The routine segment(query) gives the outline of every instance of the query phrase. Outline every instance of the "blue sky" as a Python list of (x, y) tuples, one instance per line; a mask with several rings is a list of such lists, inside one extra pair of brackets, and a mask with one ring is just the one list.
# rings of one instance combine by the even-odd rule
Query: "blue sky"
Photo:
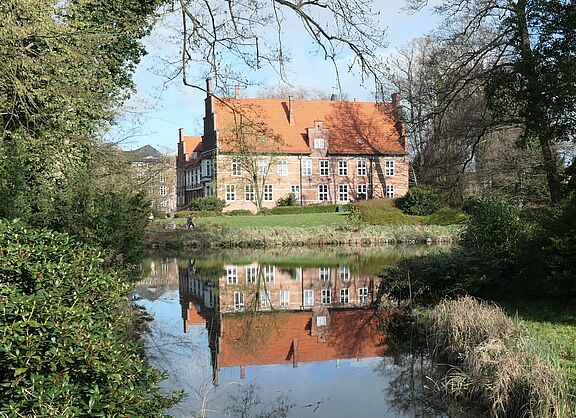
[[(180, 39), (175, 35), (179, 24), (179, 20), (169, 16), (157, 24), (154, 30), (144, 41), (148, 53), (139, 64), (134, 77), (136, 91), (122, 110), (119, 124), (110, 131), (108, 137), (126, 149), (133, 149), (149, 144), (166, 153), (176, 154), (178, 138), (178, 128), (184, 128), (187, 134), (201, 134), (204, 93), (185, 87), (179, 77), (169, 82), (166, 73), (170, 71), (171, 64), (178, 61), (180, 53)], [(304, 31), (298, 25), (290, 25), (285, 31), (284, 42), (293, 60), (288, 64), (290, 84), (330, 92), (337, 84), (333, 65), (314, 52), (315, 48)], [(387, 27), (387, 40), (389, 45), (381, 50), (382, 55), (387, 55), (411, 39), (427, 32), (434, 26), (435, 18), (426, 10), (412, 15), (403, 10), (405, 0), (374, 0), (376, 8), (381, 12), (380, 21), (383, 27)], [(347, 57), (343, 56), (340, 71), (342, 89), (349, 97), (367, 101), (372, 100), (371, 88), (374, 83), (369, 81), (362, 87), (360, 76), (346, 72)], [(265, 69), (253, 74), (254, 78), (267, 85), (278, 85), (280, 81), (273, 71)], [(260, 86), (254, 86), (242, 91), (243, 97), (254, 97)], [(203, 85), (202, 74), (191, 74), (194, 82)]]

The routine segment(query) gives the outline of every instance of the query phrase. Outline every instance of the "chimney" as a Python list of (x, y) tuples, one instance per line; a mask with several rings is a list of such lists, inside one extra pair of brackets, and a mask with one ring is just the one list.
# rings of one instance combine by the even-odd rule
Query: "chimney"
[(396, 92), (391, 95), (392, 103), (392, 115), (394, 119), (395, 123), (395, 127), (399, 135), (402, 146), (407, 150), (406, 132), (403, 115), (401, 104), (400, 102), (401, 98), (400, 93)]
[(392, 104), (399, 106), (400, 102), (400, 93), (398, 92), (396, 92), (391, 95), (392, 100)]
[(337, 98), (336, 89), (334, 86), (332, 89), (332, 93), (330, 99), (330, 101), (337, 101)]
[(293, 125), (294, 123), (294, 117), (293, 100), (292, 96), (289, 96), (288, 99), (288, 113), (289, 113), (288, 117), (289, 125)]
[(212, 80), (211, 78), (207, 78), (206, 81), (206, 88), (207, 96), (209, 97), (212, 93)]
[(180, 128), (178, 129), (179, 135), (179, 141), (181, 142), (184, 135), (184, 128)]
[(238, 100), (240, 99), (240, 87), (239, 85), (235, 85), (235, 99)]

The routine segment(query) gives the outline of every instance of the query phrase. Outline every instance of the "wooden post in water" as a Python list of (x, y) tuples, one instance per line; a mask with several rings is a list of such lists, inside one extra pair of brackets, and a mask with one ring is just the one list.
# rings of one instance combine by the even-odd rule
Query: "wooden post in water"
[(247, 366), (243, 365), (241, 366), (240, 367), (240, 377), (243, 381), (246, 377), (246, 367)]
[(297, 339), (293, 339), (292, 344), (292, 350), (293, 368), (298, 367), (297, 352), (297, 347), (298, 343)]

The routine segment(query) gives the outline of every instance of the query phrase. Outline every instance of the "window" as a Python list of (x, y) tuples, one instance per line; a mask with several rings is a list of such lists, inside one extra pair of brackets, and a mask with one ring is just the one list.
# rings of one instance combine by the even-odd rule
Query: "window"
[(346, 184), (341, 184), (338, 186), (339, 190), (339, 195), (338, 193), (339, 201), (342, 202), (346, 202), (349, 200), (348, 189), (348, 185)]
[(270, 291), (261, 291), (260, 294), (260, 306), (263, 307), (270, 307), (271, 302), (270, 297)]
[(314, 143), (315, 150), (316, 149), (324, 149), (325, 147), (325, 139), (323, 138), (315, 138)]
[(389, 161), (385, 161), (385, 176), (394, 176), (394, 161), (388, 160)]
[(326, 326), (327, 325), (327, 321), (326, 316), (317, 316), (316, 320), (317, 324), (317, 328), (318, 327)]
[(366, 176), (367, 174), (367, 164), (366, 160), (358, 160), (357, 163), (357, 175), (360, 176)]
[(347, 176), (348, 174), (348, 161), (344, 160), (339, 160), (338, 163), (338, 175), (341, 176)]
[(320, 175), (323, 176), (327, 176), (330, 174), (329, 165), (329, 160), (320, 160)]
[(246, 276), (246, 283), (252, 284), (256, 283), (258, 270), (257, 266), (247, 266), (245, 270)]
[(166, 182), (166, 178), (165, 174), (161, 173), (159, 175), (159, 181), (162, 182)]
[(226, 199), (226, 201), (235, 201), (236, 186), (234, 185), (225, 185)]
[(328, 185), (326, 184), (319, 184), (318, 187), (318, 200), (321, 201), (328, 201)]
[(226, 272), (227, 280), (227, 284), (230, 285), (237, 284), (238, 282), (237, 271), (237, 267), (235, 266), (230, 266), (226, 268), (227, 274)]
[(368, 288), (364, 287), (358, 289), (358, 302), (362, 304), (367, 303), (368, 299)]
[(290, 189), (292, 194), (294, 194), (296, 201), (300, 202), (300, 186), (298, 185), (291, 185), (291, 189)]
[(275, 279), (275, 267), (271, 265), (268, 265), (264, 266), (264, 279), (265, 283), (273, 283)]
[(303, 304), (306, 306), (313, 306), (314, 304), (314, 291), (310, 289), (306, 289), (308, 290), (304, 290), (304, 297)]
[(301, 161), (302, 165), (302, 175), (307, 176), (311, 176), (312, 174), (312, 161), (310, 160), (303, 160)]
[(269, 184), (266, 184), (264, 187), (264, 201), (273, 201), (273, 185)]
[(331, 302), (331, 289), (322, 289), (321, 292), (321, 303), (324, 304), (330, 304)]
[(358, 184), (357, 187), (357, 200), (363, 200), (367, 199), (367, 185), (365, 184)]
[(281, 290), (280, 293), (280, 306), (286, 307), (290, 305), (290, 292), (287, 290)]
[(240, 292), (234, 292), (234, 308), (236, 311), (243, 310), (244, 308), (244, 293)]
[(242, 174), (242, 169), (241, 162), (239, 158), (233, 158), (231, 164), (231, 172), (232, 176), (241, 176)]
[(288, 168), (287, 161), (285, 160), (280, 160), (278, 163), (278, 175), (282, 176), (286, 176), (288, 173)]
[(161, 196), (165, 196), (167, 195), (167, 191), (166, 186), (160, 186), (160, 194)]
[(258, 160), (257, 167), (257, 174), (261, 176), (266, 176), (268, 173), (269, 166), (269, 162), (266, 160)]
[(340, 280), (346, 281), (350, 279), (350, 272), (349, 268), (344, 266), (340, 266), (339, 269), (339, 276)]
[(206, 168), (206, 176), (208, 177), (212, 177), (212, 161), (210, 160), (206, 160), (205, 166)]
[(330, 279), (330, 268), (324, 267), (323, 267), (319, 269), (319, 277), (321, 281), (329, 281)]
[(392, 199), (394, 198), (394, 185), (386, 185), (386, 197)]
[(340, 290), (340, 303), (343, 304), (348, 304), (349, 302), (349, 288), (343, 288), (341, 289)]
[(255, 199), (255, 194), (253, 185), (249, 184), (251, 185), (245, 185), (244, 189), (245, 195), (245, 200), (253, 202)]

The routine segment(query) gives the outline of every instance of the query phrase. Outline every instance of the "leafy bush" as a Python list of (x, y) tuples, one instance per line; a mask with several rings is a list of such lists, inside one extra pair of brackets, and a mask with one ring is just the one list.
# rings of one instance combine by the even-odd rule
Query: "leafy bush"
[(189, 204), (188, 209), (192, 211), (206, 211), (221, 212), (226, 205), (225, 201), (215, 196), (207, 196), (193, 199)]
[(291, 206), (280, 206), (269, 209), (270, 208), (262, 208), (259, 213), (263, 215), (275, 215), (290, 214), (313, 213), (332, 213), (337, 211), (337, 207), (343, 207), (347, 209), (351, 206), (347, 204), (345, 205), (325, 204), (327, 205), (313, 205)]
[(177, 399), (160, 393), (158, 386), (163, 376), (147, 365), (142, 355), (142, 348), (136, 338), (134, 317), (126, 300), (129, 287), (121, 272), (106, 268), (101, 253), (94, 248), (74, 241), (69, 235), (50, 231), (29, 229), (20, 224), (0, 221), (0, 321), (0, 416), (128, 416), (157, 417)]
[(426, 224), (433, 225), (453, 225), (465, 223), (468, 219), (468, 216), (458, 209), (446, 207), (444, 207), (429, 215), (426, 219)]
[(238, 210), (233, 210), (225, 213), (225, 215), (232, 216), (250, 216), (254, 214), (249, 210), (245, 209), (236, 209)]
[(404, 213), (412, 215), (429, 215), (438, 210), (443, 206), (442, 200), (436, 192), (429, 188), (421, 186), (417, 186), (409, 189), (408, 193), (404, 196), (396, 201), (396, 206), (404, 212)]
[(184, 210), (176, 212), (175, 217), (176, 218), (186, 218), (191, 214), (192, 214), (194, 218), (207, 217), (224, 216), (224, 212), (206, 211), (195, 211)]
[(294, 193), (290, 193), (290, 194), (283, 198), (278, 199), (276, 204), (280, 207), (291, 206), (295, 206), (297, 203), (296, 197)]
[(391, 200), (385, 199), (371, 199), (373, 200), (360, 201), (353, 204), (360, 212), (361, 219), (365, 222), (372, 225), (401, 225), (420, 224), (424, 223), (424, 218), (422, 217), (411, 216), (404, 213), (393, 205), (395, 204)]
[(488, 252), (498, 257), (511, 258), (517, 253), (520, 240), (524, 237), (527, 226), (521, 219), (519, 209), (502, 198), (494, 196), (482, 197), (471, 207), (469, 220), (466, 226), (462, 239), (462, 245), (471, 250), (481, 252)]

